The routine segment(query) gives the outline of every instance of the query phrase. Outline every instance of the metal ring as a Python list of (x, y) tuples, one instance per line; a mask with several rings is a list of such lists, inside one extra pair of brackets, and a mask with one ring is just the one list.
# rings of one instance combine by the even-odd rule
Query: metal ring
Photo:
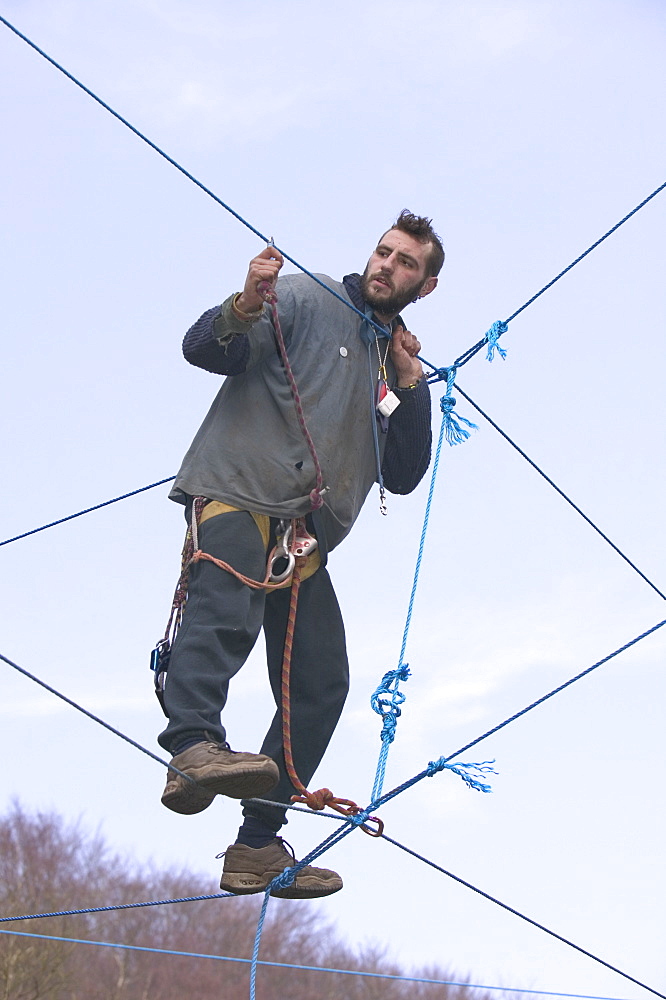
[[(360, 824), (360, 828), (363, 832), (372, 837), (377, 838), (383, 836), (384, 826), (383, 820), (376, 816), (370, 816), (365, 823)], [(367, 826), (367, 823), (373, 823), (377, 824), (377, 829), (374, 831)]]
[[(270, 581), (273, 583), (281, 583), (288, 579), (294, 570), (295, 562), (295, 557), (293, 552), (284, 553), (280, 552), (274, 555), (271, 560), (271, 564)], [(287, 558), (287, 568), (281, 573), (277, 574), (273, 572), (273, 566), (279, 559), (283, 559)]]

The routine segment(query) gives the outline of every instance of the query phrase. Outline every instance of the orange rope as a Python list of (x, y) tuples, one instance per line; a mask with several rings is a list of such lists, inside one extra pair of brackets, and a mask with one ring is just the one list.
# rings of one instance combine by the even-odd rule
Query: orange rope
[[(270, 569), (268, 569), (265, 577), (262, 582), (258, 581), (246, 576), (235, 569), (228, 563), (200, 550), (196, 550), (192, 556), (190, 562), (194, 563), (202, 560), (211, 562), (222, 569), (234, 576), (244, 584), (253, 589), (258, 589), (272, 590), (284, 587), (284, 581), (280, 583), (270, 583)], [(273, 549), (269, 557), (268, 562), (269, 567), (275, 549)]]
[[(299, 794), (291, 796), (291, 801), (305, 804), (314, 811), (321, 811), (327, 806), (345, 816), (354, 816), (362, 811), (354, 801), (335, 796), (329, 788), (322, 788), (311, 793), (301, 782), (296, 771), (293, 759), (291, 735), (291, 712), (290, 683), (291, 661), (302, 566), (306, 560), (297, 557), (293, 573), (290, 602), (284, 647), (281, 684), (283, 749), (287, 775)], [(380, 836), (383, 831), (383, 822), (376, 817), (369, 817), (378, 825), (377, 833), (362, 824), (361, 828), (367, 833), (373, 836)]]

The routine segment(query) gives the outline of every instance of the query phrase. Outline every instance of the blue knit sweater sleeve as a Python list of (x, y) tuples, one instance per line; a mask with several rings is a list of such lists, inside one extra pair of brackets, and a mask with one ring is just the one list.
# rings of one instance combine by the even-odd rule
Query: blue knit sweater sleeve
[(382, 474), (387, 491), (396, 494), (407, 494), (413, 491), (422, 479), (429, 465), (432, 444), (430, 393), (428, 383), (423, 378), (414, 389), (393, 389), (402, 403), (390, 417), (385, 451), (382, 466)]
[(222, 344), (216, 335), (215, 323), (221, 316), (221, 307), (217, 306), (206, 311), (188, 331), (183, 342), (183, 355), (188, 362), (209, 372), (221, 375), (234, 375), (242, 373), (246, 367), (250, 352), (247, 335), (240, 333)]

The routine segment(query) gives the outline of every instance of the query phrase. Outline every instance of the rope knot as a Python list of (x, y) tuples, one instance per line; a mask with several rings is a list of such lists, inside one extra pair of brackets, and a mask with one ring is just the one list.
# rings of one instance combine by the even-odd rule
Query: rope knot
[(480, 779), (488, 773), (497, 774), (493, 766), (494, 761), (485, 761), (481, 763), (460, 763), (456, 764), (448, 763), (447, 757), (440, 757), (437, 761), (430, 761), (425, 773), (430, 778), (440, 771), (446, 769), (450, 770), (463, 780), (468, 787), (474, 790), (486, 793), (490, 793), (492, 789), (490, 785)]
[(312, 510), (316, 510), (322, 507), (324, 503), (323, 497), (321, 493), (317, 488), (313, 488), (309, 495)]
[[(456, 404), (456, 399), (450, 393), (455, 375), (455, 368), (450, 370), (447, 382), (447, 395), (441, 398), (440, 405), (443, 415), (443, 421), (447, 442), (452, 446), (466, 441), (470, 436), (469, 428), (475, 430), (479, 428), (474, 423), (455, 413), (454, 408)], [(463, 423), (466, 427), (461, 426)]]
[(262, 297), (264, 301), (272, 305), (276, 304), (278, 300), (276, 292), (270, 282), (266, 281), (260, 281), (257, 286), (257, 291)]
[(330, 789), (326, 788), (322, 788), (314, 792), (306, 791), (299, 799), (304, 802), (314, 811), (321, 811), (328, 805), (332, 805), (335, 799), (335, 797)]
[(503, 321), (495, 321), (485, 335), (485, 341), (488, 345), (486, 357), (490, 363), (494, 360), (495, 351), (497, 351), (502, 359), (506, 359), (507, 351), (501, 347), (497, 342), (500, 336), (508, 331), (508, 324)]

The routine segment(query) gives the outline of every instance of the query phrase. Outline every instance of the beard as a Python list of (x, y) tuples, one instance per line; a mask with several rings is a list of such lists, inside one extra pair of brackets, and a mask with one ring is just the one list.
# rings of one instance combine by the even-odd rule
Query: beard
[(361, 289), (364, 299), (378, 314), (386, 316), (395, 316), (418, 296), (423, 284), (422, 278), (407, 287), (397, 290), (389, 277), (382, 274), (380, 278), (388, 283), (387, 295), (378, 294), (370, 286), (370, 279), (377, 277), (379, 273), (369, 274), (369, 269), (367, 265), (361, 279)]

